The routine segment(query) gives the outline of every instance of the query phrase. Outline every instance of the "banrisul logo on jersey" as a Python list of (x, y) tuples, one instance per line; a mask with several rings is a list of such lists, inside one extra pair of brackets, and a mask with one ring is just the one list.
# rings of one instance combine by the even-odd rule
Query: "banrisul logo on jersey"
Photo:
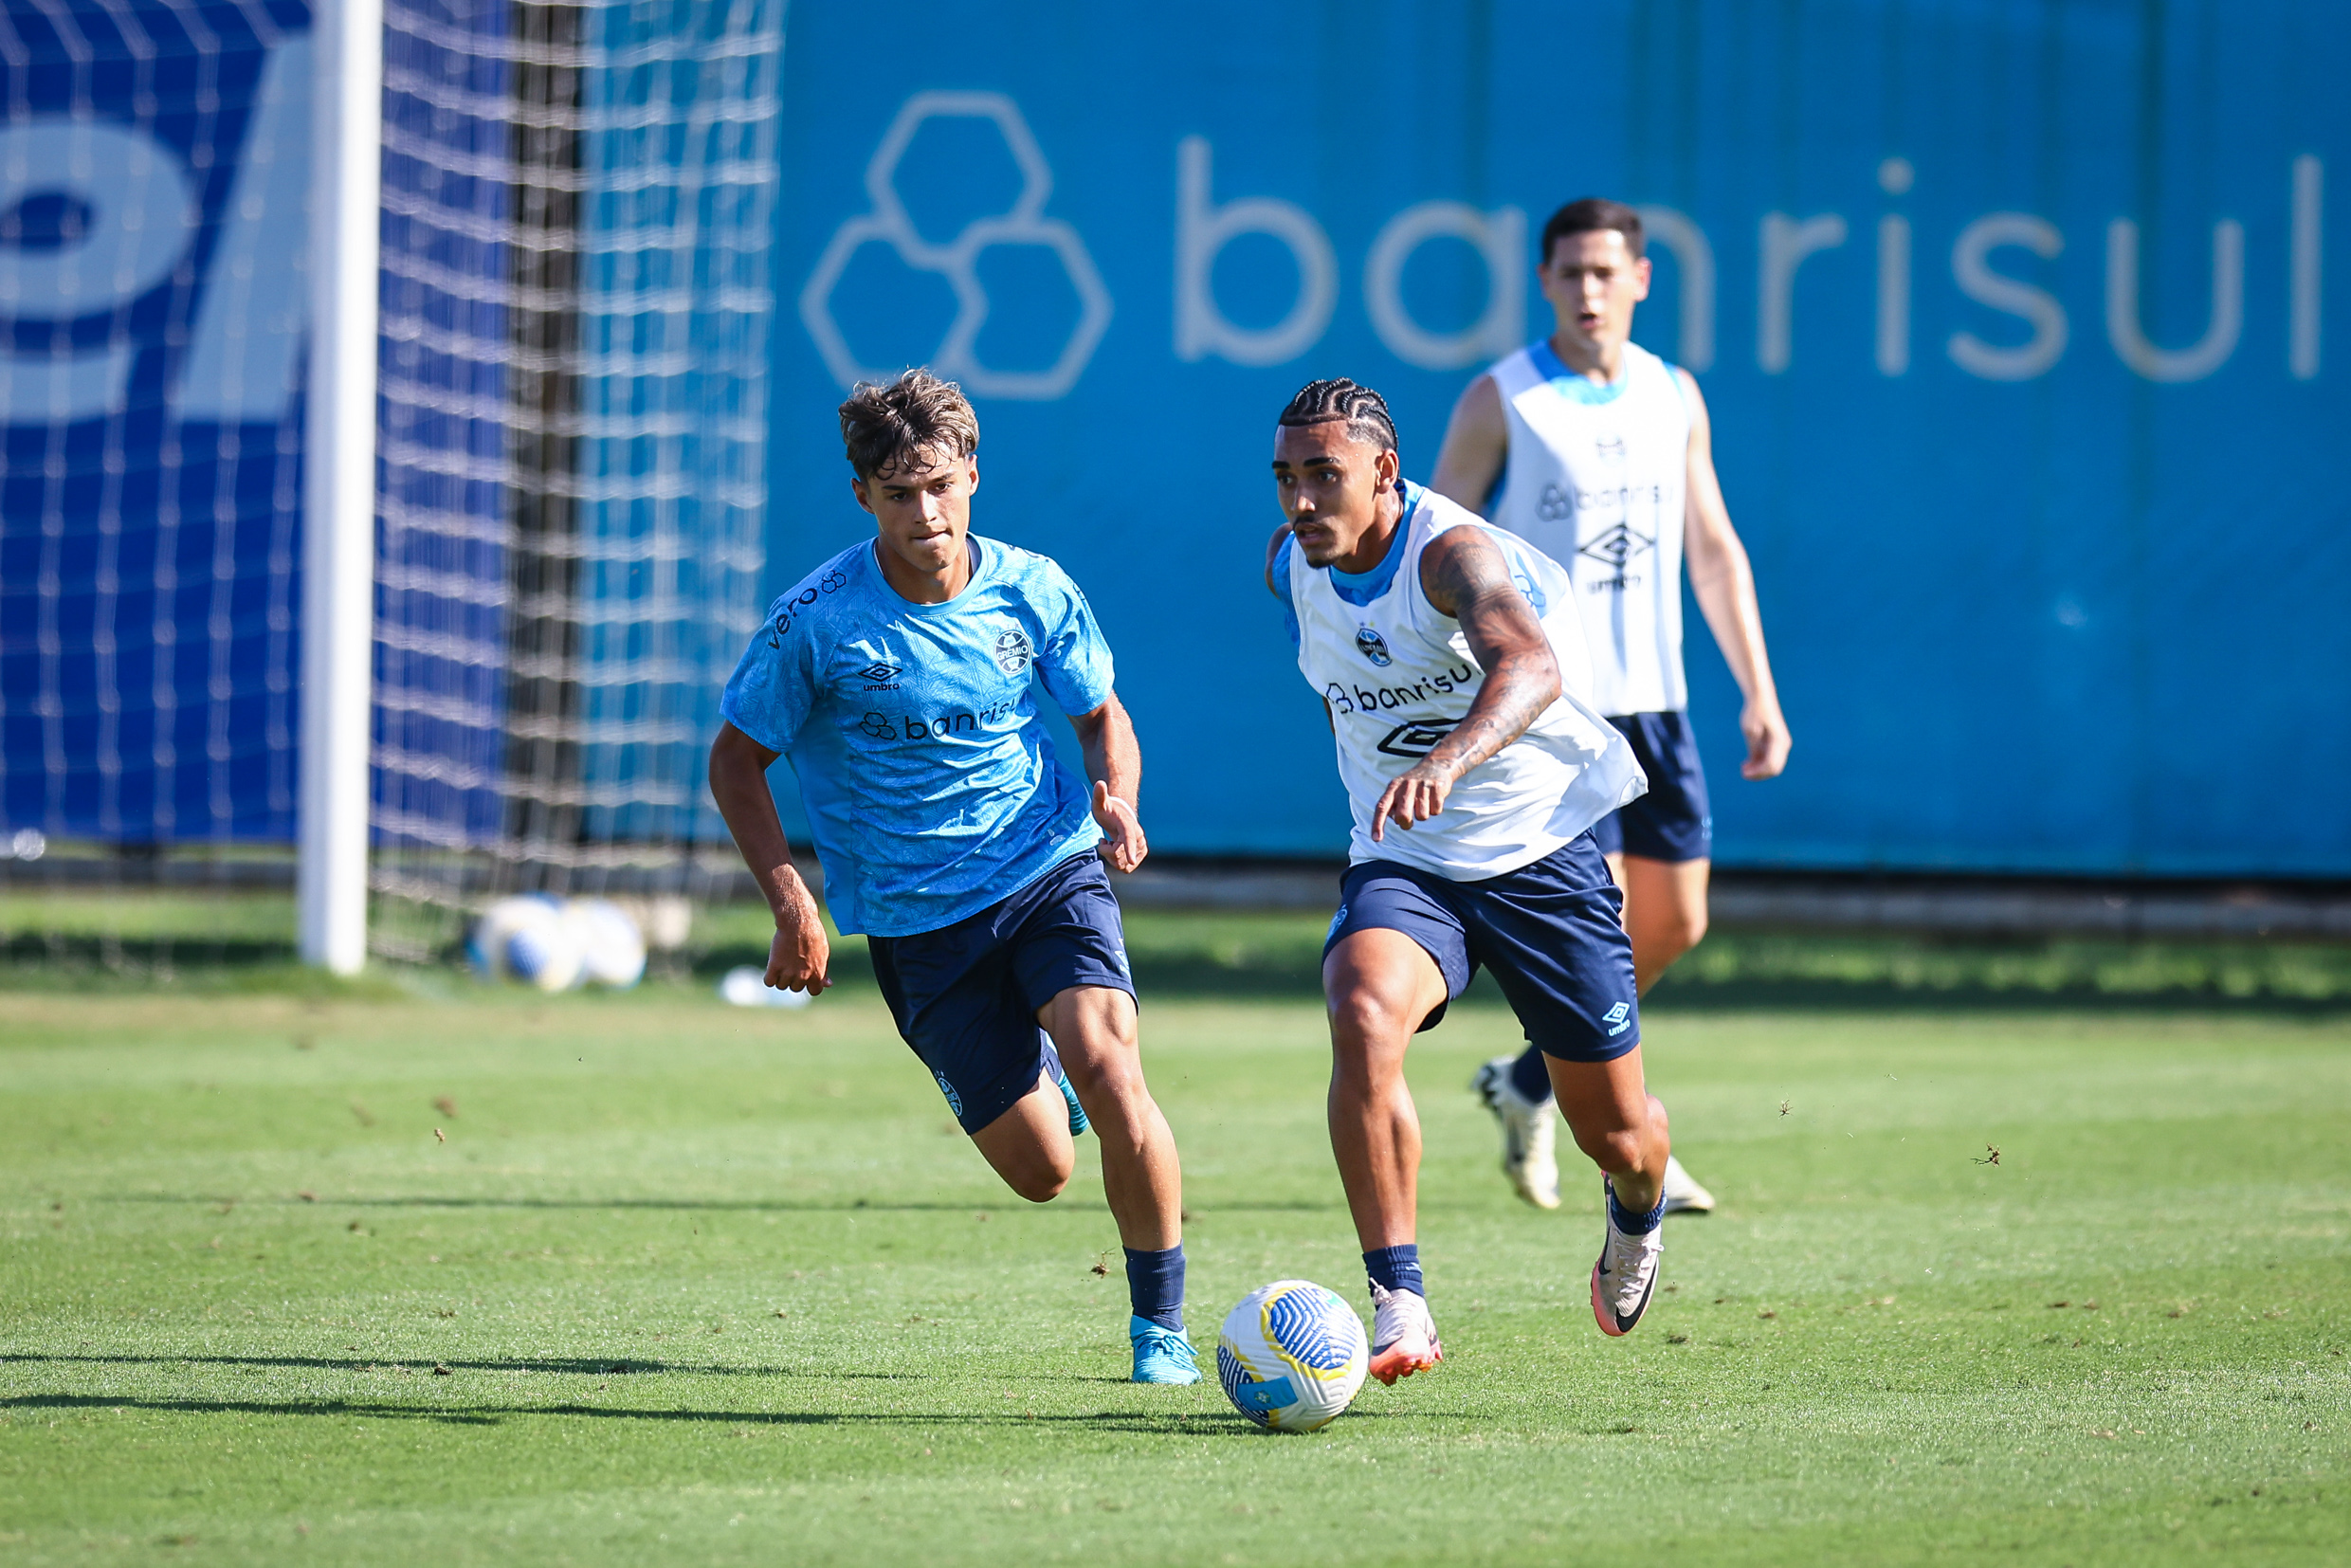
[(1372, 627), (1359, 627), (1355, 638), (1356, 647), (1375, 665), (1384, 667), (1393, 665), (1393, 658), (1380, 633)]
[[(1322, 694), (1336, 715), (1374, 714), (1435, 701), (1467, 689), (1479, 679), (1475, 665), (1465, 662), (1448, 670), (1433, 674), (1406, 686), (1383, 686), (1368, 687), (1337, 682), (1327, 683)], [(1443, 721), (1449, 727), (1457, 720), (1448, 720)]]
[(939, 714), (893, 716), (870, 711), (862, 714), (853, 728), (872, 742), (917, 742), (984, 735), (1018, 713), (1025, 689), (1020, 694), (976, 710), (955, 711)]

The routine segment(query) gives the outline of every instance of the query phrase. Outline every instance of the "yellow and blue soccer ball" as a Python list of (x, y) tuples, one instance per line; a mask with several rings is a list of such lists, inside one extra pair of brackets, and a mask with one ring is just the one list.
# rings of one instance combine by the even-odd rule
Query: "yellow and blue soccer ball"
[(1220, 1380), (1229, 1398), (1243, 1414), (1267, 1430), (1303, 1432), (1318, 1430), (1344, 1412), (1365, 1380), (1370, 1354), (1362, 1322), (1339, 1295), (1312, 1282), (1291, 1280), (1272, 1283), (1247, 1295), (1225, 1319), (1219, 1338), (1217, 1362)]

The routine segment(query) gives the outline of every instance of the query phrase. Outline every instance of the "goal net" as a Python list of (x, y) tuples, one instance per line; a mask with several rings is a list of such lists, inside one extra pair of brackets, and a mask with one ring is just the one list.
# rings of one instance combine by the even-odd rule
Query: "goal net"
[[(385, 0), (371, 941), (381, 955), (419, 960), (447, 951), (470, 911), (503, 891), (599, 892), (652, 903), (702, 897), (734, 867), (701, 776), (719, 689), (756, 619), (764, 508), (781, 0)], [(173, 941), (168, 901), (84, 897), (193, 882), (199, 894), (289, 886), (299, 770), (302, 403), (312, 71), (309, 7), (299, 0), (64, 0), (0, 12), (0, 870), (12, 955), (91, 941), (107, 960)], [(196, 918), (176, 950), (199, 954), (243, 918)], [(291, 944), (290, 914), (250, 917), (255, 942)]]
[(392, 956), (423, 957), (448, 939), (447, 918), (490, 893), (519, 890), (691, 898), (733, 862), (701, 778), (720, 686), (756, 622), (763, 514), (780, 0), (702, 0), (462, 8), (392, 0), (387, 15), (375, 782), (375, 943)]

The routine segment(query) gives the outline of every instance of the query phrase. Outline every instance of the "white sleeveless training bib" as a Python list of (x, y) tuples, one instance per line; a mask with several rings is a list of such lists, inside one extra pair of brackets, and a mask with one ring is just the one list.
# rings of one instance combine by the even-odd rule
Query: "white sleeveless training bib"
[(1488, 371), (1501, 393), (1508, 427), (1507, 467), (1494, 520), (1564, 565), (1575, 581), (1576, 606), (1595, 668), (1594, 702), (1610, 716), (1681, 710), (1688, 702), (1681, 653), (1681, 580), (1690, 415), (1676, 372), (1655, 355), (1628, 343), (1622, 378), (1604, 388), (1568, 373), (1545, 341), (1514, 353)]
[[(1566, 573), (1539, 551), (1431, 491), (1408, 484), (1404, 524), (1382, 568), (1389, 580), (1367, 606), (1342, 598), (1328, 569), (1311, 567), (1294, 543), (1284, 546), (1289, 602), (1298, 624), (1300, 671), (1329, 706), (1340, 773), (1351, 801), (1354, 822), (1350, 861), (1395, 861), (1462, 883), (1500, 876), (1542, 859), (1649, 787), (1626, 739), (1589, 703), (1590, 669)], [(1550, 639), (1561, 672), (1563, 694), (1514, 742), (1459, 777), (1439, 815), (1406, 830), (1390, 822), (1378, 843), (1371, 837), (1372, 811), (1389, 782), (1431, 751), (1467, 713), (1484, 681), (1459, 623), (1431, 606), (1422, 588), (1419, 560), (1430, 540), (1450, 527), (1482, 527), (1495, 539)]]

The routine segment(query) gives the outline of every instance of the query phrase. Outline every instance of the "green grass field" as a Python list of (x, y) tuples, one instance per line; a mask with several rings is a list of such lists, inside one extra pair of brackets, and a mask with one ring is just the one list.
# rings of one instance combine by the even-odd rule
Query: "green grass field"
[[(2162, 1008), (1876, 979), (1832, 995), (1826, 958), (1794, 990), (1668, 987), (1648, 1017), (1652, 1080), (1674, 1112), (1677, 1148), (1726, 1201), (1717, 1215), (1669, 1221), (1666, 1296), (1631, 1340), (1603, 1340), (1585, 1304), (1596, 1204), (1540, 1216), (1509, 1197), (1466, 1079), (1516, 1033), (1498, 1007), (1467, 1005), (1416, 1047), (1412, 1069), (1429, 1140), (1421, 1240), (1449, 1360), (1306, 1438), (1258, 1434), (1215, 1390), (1126, 1386), (1118, 1244), (1091, 1172), (1043, 1210), (996, 1188), (862, 983), (796, 1014), (725, 1010), (700, 981), (545, 1002), (430, 974), (296, 990), (24, 979), (0, 994), (0, 1559), (9, 1561), (667, 1562), (2342, 1562), (2351, 1547), (2351, 1012), (2323, 998)], [(1361, 1301), (1360, 1270), (1321, 1121), (1326, 1048), (1310, 977), (1316, 921), (1137, 921), (1149, 1067), (1186, 1155), (1194, 1338), (1252, 1285), (1303, 1274)]]

